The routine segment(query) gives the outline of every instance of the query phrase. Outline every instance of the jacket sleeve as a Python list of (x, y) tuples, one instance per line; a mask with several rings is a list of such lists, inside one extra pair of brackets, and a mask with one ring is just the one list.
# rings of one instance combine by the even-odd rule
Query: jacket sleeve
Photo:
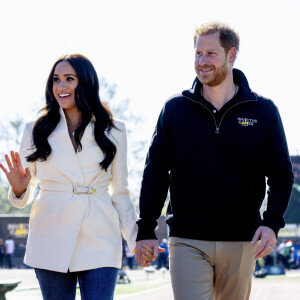
[(285, 135), (283, 125), (277, 107), (275, 107), (275, 113), (267, 141), (266, 153), (265, 154), (267, 183), (269, 187), (268, 193), (267, 208), (263, 215), (262, 225), (267, 226), (274, 230), (277, 237), (278, 231), (286, 225), (283, 217), (287, 208), (293, 185), (293, 173)]
[(32, 131), (33, 123), (27, 123), (25, 127), (23, 135), (20, 146), (19, 152), (23, 168), (28, 167), (31, 175), (31, 179), (25, 192), (18, 199), (10, 186), (8, 193), (8, 199), (12, 205), (18, 208), (22, 208), (32, 202), (34, 198), (34, 193), (36, 185), (36, 162), (30, 163), (32, 162), (27, 162), (26, 157), (34, 152), (32, 138)]
[(112, 176), (110, 186), (112, 202), (118, 213), (121, 227), (122, 234), (126, 241), (131, 251), (134, 251), (136, 243), (137, 226), (136, 224), (137, 216), (134, 205), (131, 200), (130, 195), (128, 188), (128, 184), (127, 177), (128, 179), (127, 160), (127, 143), (125, 123), (118, 122), (117, 126), (119, 130), (116, 130), (116, 135), (115, 142), (117, 149), (115, 157), (112, 163)]
[(172, 154), (172, 149), (171, 145), (172, 135), (171, 127), (172, 122), (167, 113), (167, 103), (161, 112), (154, 132), (146, 159), (141, 187), (140, 198), (140, 217), (137, 223), (138, 225), (138, 232), (137, 241), (148, 239), (157, 239), (154, 231), (157, 225), (157, 220), (160, 215), (166, 199), (170, 183), (170, 175), (169, 173), (171, 168)]

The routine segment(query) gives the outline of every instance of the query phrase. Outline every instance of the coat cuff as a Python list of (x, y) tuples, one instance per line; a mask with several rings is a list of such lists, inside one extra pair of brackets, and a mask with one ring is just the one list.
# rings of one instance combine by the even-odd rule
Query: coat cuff
[(27, 201), (26, 201), (29, 196), (30, 190), (27, 186), (27, 188), (22, 195), (18, 198), (13, 191), (13, 190), (10, 186), (8, 193), (8, 198), (11, 204), (16, 207), (19, 208), (24, 208), (22, 207), (26, 206)]

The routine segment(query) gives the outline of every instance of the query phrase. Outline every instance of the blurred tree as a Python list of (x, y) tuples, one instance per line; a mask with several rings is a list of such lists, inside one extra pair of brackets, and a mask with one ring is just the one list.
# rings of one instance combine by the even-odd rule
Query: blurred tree
[[(19, 148), (21, 133), (24, 126), (24, 121), (21, 117), (16, 117), (16, 119), (5, 122), (7, 123), (1, 122), (0, 125), (0, 143), (1, 147), (0, 158), (1, 163), (6, 164), (4, 157), (4, 154), (8, 153), (11, 150), (16, 150)], [(9, 184), (5, 175), (1, 169), (0, 184), (0, 214), (26, 214), (30, 213), (31, 205), (29, 205), (25, 208), (21, 210), (12, 206), (9, 202), (7, 198), (8, 188), (9, 190)]]
[(285, 220), (287, 224), (300, 224), (300, 185), (298, 184), (294, 184), (290, 200), (288, 208), (285, 214)]
[(296, 156), (291, 156), (291, 160), (293, 167), (294, 179), (294, 183), (290, 200), (289, 205), (285, 214), (285, 220), (287, 224), (300, 224), (300, 156), (298, 155)]
[(146, 156), (148, 142), (143, 135), (143, 120), (141, 116), (135, 112), (128, 98), (123, 99), (117, 95), (117, 86), (114, 84), (109, 84), (103, 77), (100, 81), (100, 94), (101, 100), (107, 104), (112, 111), (114, 117), (125, 122), (127, 131), (128, 151), (128, 157), (129, 187), (133, 201), (136, 207), (138, 207), (138, 199), (143, 170)]
[(0, 142), (1, 148), (0, 152), (1, 158), (0, 157), (1, 162), (2, 162), (4, 154), (8, 152), (7, 151), (16, 149), (18, 146), (20, 142), (20, 134), (23, 128), (24, 124), (24, 120), (20, 117), (16, 117), (15, 120), (11, 120), (6, 122), (1, 122), (0, 125)]

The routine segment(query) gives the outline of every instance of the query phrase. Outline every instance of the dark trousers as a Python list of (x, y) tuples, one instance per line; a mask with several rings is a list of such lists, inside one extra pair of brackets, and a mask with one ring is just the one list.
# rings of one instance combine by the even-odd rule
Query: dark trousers
[(80, 289), (81, 299), (84, 300), (112, 300), (116, 283), (118, 269), (111, 267), (106, 267), (102, 268), (83, 271), (63, 273), (41, 269), (35, 269), (36, 274), (42, 293), (44, 300), (74, 300), (76, 296), (76, 285), (78, 280)]
[(13, 268), (12, 267), (12, 254), (6, 254), (6, 261), (9, 269)]
[(3, 268), (4, 258), (4, 254), (1, 254), (0, 257), (0, 268)]

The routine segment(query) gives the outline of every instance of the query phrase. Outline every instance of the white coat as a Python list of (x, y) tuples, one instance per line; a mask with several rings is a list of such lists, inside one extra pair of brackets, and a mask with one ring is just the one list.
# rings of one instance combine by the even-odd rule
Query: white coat
[[(33, 199), (37, 178), (41, 189), (32, 206), (29, 224), (29, 230), (24, 263), (32, 267), (62, 272), (87, 270), (102, 267), (121, 267), (122, 251), (122, 233), (130, 248), (134, 251), (137, 228), (136, 222), (137, 216), (127, 188), (127, 146), (125, 126), (123, 122), (115, 121), (115, 126), (121, 130), (112, 129), (107, 136), (113, 141), (117, 148), (116, 156), (106, 172), (99, 164), (105, 156), (94, 139), (94, 123), (90, 122), (86, 128), (81, 140), (82, 151), (76, 153), (69, 135), (65, 116), (62, 109), (60, 109), (61, 118), (57, 126), (48, 138), (52, 151), (45, 162), (28, 163), (25, 158), (34, 151), (32, 147), (32, 133), (33, 123), (26, 124), (20, 148), (20, 155), (23, 166), (28, 166), (32, 176), (28, 188), (21, 197), (17, 199), (11, 188), (9, 192), (9, 201), (15, 206), (21, 208), (30, 203)], [(94, 194), (78, 194), (74, 193), (74, 186), (89, 187), (96, 190)]]

